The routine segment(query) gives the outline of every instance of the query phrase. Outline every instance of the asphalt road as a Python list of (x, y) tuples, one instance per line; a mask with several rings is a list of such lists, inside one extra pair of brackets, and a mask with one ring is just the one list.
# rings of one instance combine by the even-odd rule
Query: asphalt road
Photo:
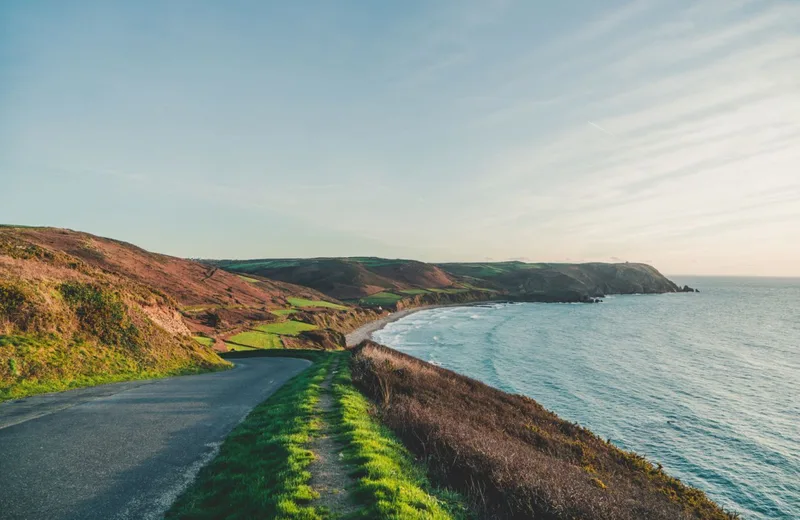
[(225, 437), (251, 410), (285, 382), (311, 364), (307, 360), (284, 358), (241, 358), (234, 369), (223, 372), (140, 382), (123, 383), (29, 398), (0, 404), (0, 518), (5, 520), (118, 519), (142, 520), (161, 517), (177, 497), (194, 478), (199, 469), (213, 458)]

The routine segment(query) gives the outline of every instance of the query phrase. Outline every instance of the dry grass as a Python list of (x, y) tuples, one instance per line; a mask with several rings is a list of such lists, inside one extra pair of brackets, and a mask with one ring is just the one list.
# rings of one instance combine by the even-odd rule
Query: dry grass
[(701, 491), (684, 485), (638, 455), (620, 450), (577, 425), (562, 420), (531, 399), (505, 393), (476, 381), (371, 342), (363, 342), (353, 355), (353, 378), (355, 383), (380, 406), (382, 419), (419, 456), (427, 460), (432, 471), (442, 482), (465, 493), (487, 518), (600, 519), (619, 520), (660, 519), (692, 519), (727, 520), (735, 517), (712, 502)]

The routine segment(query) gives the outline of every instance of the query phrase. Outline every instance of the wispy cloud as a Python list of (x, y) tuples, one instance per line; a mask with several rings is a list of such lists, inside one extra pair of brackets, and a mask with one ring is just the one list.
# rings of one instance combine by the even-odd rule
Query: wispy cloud
[[(643, 0), (581, 3), (581, 10), (556, 2), (449, 0), (398, 8), (371, 6), (333, 16), (299, 5), (288, 14), (254, 6), (270, 29), (232, 13), (182, 21), (194, 35), (220, 25), (236, 39), (199, 40), (190, 50), (166, 28), (156, 44), (116, 23), (113, 11), (99, 36), (66, 22), (45, 27), (34, 14), (7, 42), (26, 41), (19, 54), (33, 57), (2, 85), (0, 133), (4, 164), (18, 159), (123, 182), (138, 190), (159, 190), (218, 208), (223, 217), (235, 222), (239, 210), (280, 215), (352, 236), (380, 238), (433, 259), (529, 258), (540, 259), (651, 259), (665, 271), (711, 270), (726, 252), (730, 271), (758, 264), (751, 249), (761, 250), (763, 271), (796, 272), (800, 259), (798, 166), (800, 154), (800, 3), (784, 0)], [(92, 67), (63, 69), (64, 56), (81, 56), (85, 48), (116, 67), (113, 82)], [(64, 50), (34, 52), (44, 27), (66, 44)], [(148, 54), (127, 60), (134, 47), (151, 49)]]
[(599, 125), (591, 121), (587, 121), (588, 124), (593, 127), (605, 133), (614, 137), (618, 137), (615, 134), (611, 132)]

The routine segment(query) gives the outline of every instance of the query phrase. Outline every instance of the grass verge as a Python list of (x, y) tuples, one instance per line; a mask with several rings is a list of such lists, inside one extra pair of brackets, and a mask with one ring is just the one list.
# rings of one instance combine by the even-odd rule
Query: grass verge
[[(328, 510), (312, 505), (318, 495), (310, 486), (309, 466), (314, 456), (308, 448), (312, 438), (319, 431), (322, 420), (329, 420), (335, 432), (346, 445), (344, 462), (357, 480), (356, 488), (349, 490), (360, 508), (347, 519), (421, 519), (432, 520), (472, 518), (459, 495), (433, 488), (427, 479), (424, 466), (419, 465), (393, 434), (370, 414), (371, 403), (352, 385), (349, 366), (350, 352), (331, 353), (308, 350), (272, 351), (226, 354), (225, 358), (285, 356), (300, 357), (314, 361), (313, 365), (290, 381), (252, 411), (224, 442), (217, 457), (201, 471), (196, 480), (173, 505), (165, 519), (249, 519), (253, 518), (326, 520), (332, 517)], [(317, 405), (325, 378), (337, 359), (340, 368), (333, 378), (334, 412), (323, 418)]]
[(221, 366), (217, 368), (197, 367), (187, 367), (161, 371), (157, 370), (140, 372), (125, 372), (113, 374), (77, 375), (60, 379), (24, 381), (10, 387), (0, 388), (0, 402), (48, 393), (59, 392), (113, 383), (188, 375), (192, 375), (227, 369), (229, 367)]
[[(190, 339), (191, 345), (180, 344), (166, 354), (178, 354), (171, 358), (154, 359), (141, 349), (129, 349), (122, 346), (103, 344), (95, 340), (84, 339), (80, 340), (69, 339), (53, 334), (0, 335), (0, 401), (111, 383), (195, 374), (226, 369), (231, 366), (211, 352), (197, 346)], [(182, 347), (186, 348), (193, 356), (180, 357)]]
[(319, 398), (320, 386), (333, 359), (331, 356), (319, 356), (316, 363), (287, 383), (268, 399), (254, 409), (240, 425), (236, 427), (223, 444), (217, 457), (201, 471), (195, 483), (179, 498), (166, 515), (166, 519), (239, 519), (262, 518), (291, 519), (322, 519), (324, 514), (308, 504), (317, 495), (308, 484), (311, 476), (307, 469), (314, 455), (306, 448), (311, 437), (318, 428), (316, 404)]
[(348, 352), (333, 381), (333, 391), (336, 402), (336, 427), (347, 447), (345, 451), (345, 461), (354, 467), (353, 475), (358, 481), (353, 491), (355, 500), (364, 506), (350, 518), (365, 519), (383, 518), (436, 520), (471, 518), (469, 510), (461, 497), (453, 492), (434, 488), (427, 479), (425, 467), (416, 463), (409, 452), (388, 428), (384, 427), (370, 414), (371, 404), (352, 384), (349, 366), (350, 356)]

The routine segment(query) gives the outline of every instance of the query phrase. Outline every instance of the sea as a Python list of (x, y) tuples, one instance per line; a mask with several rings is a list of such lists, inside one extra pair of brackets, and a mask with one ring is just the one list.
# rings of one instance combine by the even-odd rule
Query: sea
[(477, 379), (502, 390), (531, 397), (566, 420), (579, 423), (624, 449), (634, 451), (663, 466), (668, 473), (706, 492), (715, 502), (747, 519), (800, 519), (800, 279), (703, 277), (673, 277), (675, 282), (699, 288), (699, 293), (607, 296), (601, 304), (498, 303), (422, 310), (390, 324), (373, 334), (373, 339), (401, 351)]

